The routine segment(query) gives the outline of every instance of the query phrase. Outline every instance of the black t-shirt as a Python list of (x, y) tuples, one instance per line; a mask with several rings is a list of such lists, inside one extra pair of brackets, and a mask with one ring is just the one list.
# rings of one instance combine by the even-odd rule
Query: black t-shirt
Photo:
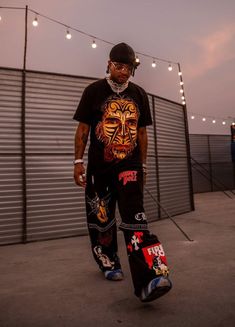
[(76, 120), (90, 125), (90, 145), (88, 155), (89, 165), (95, 170), (105, 168), (114, 164), (136, 163), (140, 162), (139, 153), (139, 149), (137, 139), (137, 132), (139, 127), (144, 127), (152, 124), (148, 98), (146, 92), (139, 86), (131, 82), (125, 90), (119, 94), (113, 92), (106, 79), (102, 79), (93, 83), (86, 87), (84, 91), (77, 109), (73, 118)]

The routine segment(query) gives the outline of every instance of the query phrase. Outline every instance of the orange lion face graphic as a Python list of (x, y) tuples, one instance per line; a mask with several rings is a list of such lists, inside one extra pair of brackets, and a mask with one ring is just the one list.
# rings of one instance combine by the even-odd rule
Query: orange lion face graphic
[(105, 148), (104, 151), (104, 158), (106, 161), (110, 161), (114, 159), (122, 160), (131, 153), (136, 145), (137, 135), (137, 127), (139, 115), (139, 111), (137, 105), (131, 100), (126, 98), (117, 97), (108, 99), (104, 106), (104, 112), (103, 117), (101, 122), (99, 122), (96, 128), (96, 135), (99, 140), (104, 143)]

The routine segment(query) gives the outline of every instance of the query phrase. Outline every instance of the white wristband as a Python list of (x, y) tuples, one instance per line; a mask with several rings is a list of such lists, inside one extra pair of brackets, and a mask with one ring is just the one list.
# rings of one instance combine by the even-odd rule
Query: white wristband
[(75, 159), (73, 163), (74, 163), (74, 165), (81, 163), (82, 165), (84, 163), (83, 159)]

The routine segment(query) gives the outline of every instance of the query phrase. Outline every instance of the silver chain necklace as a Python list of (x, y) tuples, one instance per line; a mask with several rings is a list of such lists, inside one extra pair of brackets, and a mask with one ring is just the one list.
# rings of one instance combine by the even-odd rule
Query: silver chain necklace
[(128, 79), (125, 83), (121, 84), (119, 84), (111, 80), (109, 76), (106, 76), (106, 79), (113, 92), (117, 93), (118, 94), (122, 92), (128, 87), (129, 81)]

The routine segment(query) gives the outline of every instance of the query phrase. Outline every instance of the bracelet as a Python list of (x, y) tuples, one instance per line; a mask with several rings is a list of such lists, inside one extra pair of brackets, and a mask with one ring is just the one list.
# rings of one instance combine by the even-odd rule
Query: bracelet
[(83, 159), (76, 159), (73, 161), (74, 165), (81, 163), (82, 165), (84, 163)]

